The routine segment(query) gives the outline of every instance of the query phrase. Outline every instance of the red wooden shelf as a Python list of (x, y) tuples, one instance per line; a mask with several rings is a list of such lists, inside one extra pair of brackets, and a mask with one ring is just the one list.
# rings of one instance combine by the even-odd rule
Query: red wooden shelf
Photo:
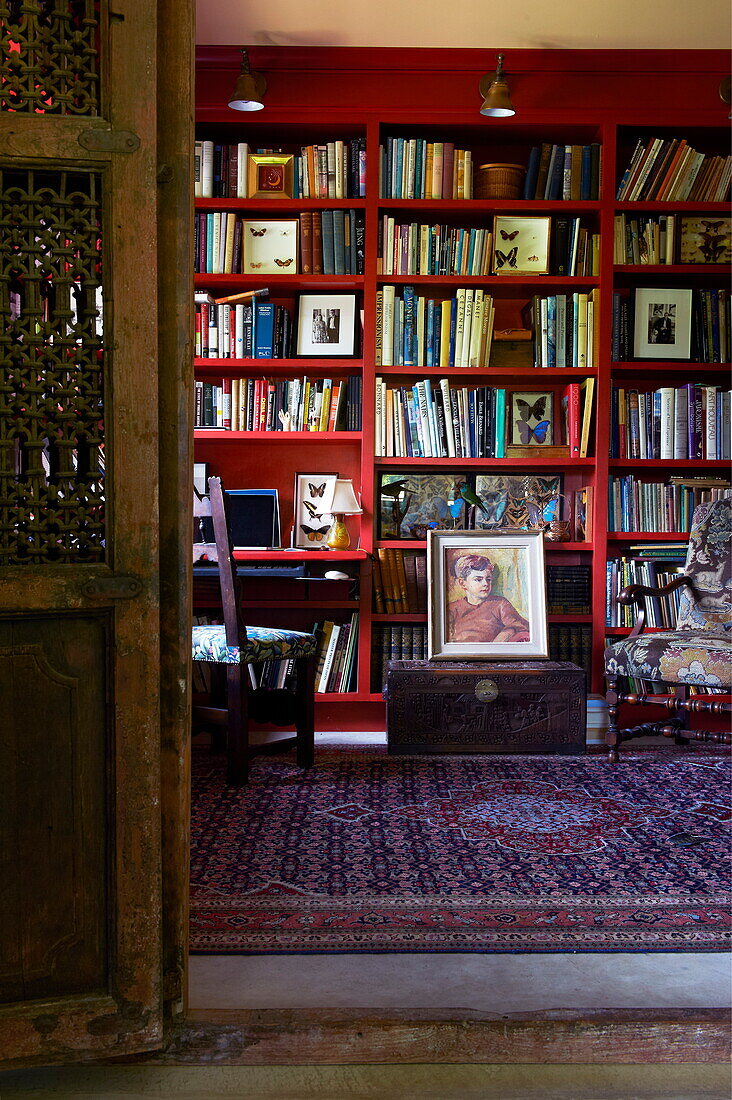
[(311, 275), (297, 274), (269, 274), (257, 276), (234, 273), (226, 274), (216, 274), (196, 273), (194, 279), (194, 288), (211, 291), (217, 288), (233, 288), (248, 289), (254, 287), (269, 287), (274, 295), (279, 291), (322, 290), (333, 289), (361, 289), (364, 284), (363, 276), (328, 275), (318, 274)]
[(379, 377), (413, 375), (418, 374), (422, 375), (446, 377), (459, 377), (478, 381), (487, 377), (519, 377), (527, 379), (535, 379), (538, 383), (547, 380), (581, 378), (596, 375), (598, 371), (594, 368), (544, 368), (524, 367), (448, 368), (416, 366), (412, 367), (397, 366), (375, 367), (375, 374)]
[(727, 460), (695, 459), (609, 459), (609, 469), (616, 469), (644, 467), (659, 469), (667, 469), (671, 472), (675, 469), (695, 469), (701, 467), (714, 470), (721, 469), (728, 470), (730, 465)]
[[(544, 545), (545, 551), (592, 551), (594, 547), (592, 542), (552, 542), (545, 540)], [(377, 540), (374, 545), (378, 548), (417, 549), (426, 550), (426, 541), (422, 540)]]
[(318, 702), (339, 703), (372, 702), (383, 703), (384, 699), (383, 694), (370, 693), (364, 692), (349, 692), (345, 693), (316, 693), (315, 698), (316, 706)]
[(249, 432), (233, 431), (226, 429), (195, 428), (194, 433), (195, 440), (231, 442), (241, 441), (274, 444), (300, 442), (313, 440), (322, 443), (338, 443), (361, 442), (362, 432), (283, 432), (271, 431)]
[(322, 549), (309, 551), (302, 549), (291, 550), (285, 549), (271, 549), (267, 550), (234, 550), (234, 556), (236, 560), (249, 561), (275, 561), (288, 562), (329, 561), (341, 561), (364, 560), (369, 556), (366, 550), (333, 551)]
[(383, 212), (398, 210), (440, 214), (441, 213), (498, 213), (506, 211), (515, 213), (532, 211), (551, 212), (570, 212), (575, 210), (579, 213), (599, 211), (602, 205), (596, 200), (553, 200), (531, 199), (473, 199), (465, 200), (395, 199), (379, 198), (378, 203), (379, 210)]
[[(604, 629), (605, 634), (609, 636), (628, 636), (631, 632), (633, 628), (631, 627), (606, 627)], [(644, 626), (643, 633), (656, 633), (670, 630), (674, 627), (654, 627)]]
[(323, 377), (360, 372), (363, 365), (363, 359), (314, 359), (310, 358), (250, 359), (195, 357), (194, 368), (197, 375), (210, 374), (242, 375), (283, 374), (308, 375), (314, 377)]
[(595, 465), (595, 458), (574, 459), (568, 457), (527, 457), (498, 459), (494, 458), (418, 458), (396, 457), (374, 457), (375, 465), (385, 467), (420, 466), (429, 467), (468, 468), (481, 469), (487, 467), (535, 467), (555, 468), (580, 466), (591, 467)]
[(723, 371), (728, 372), (730, 368), (730, 363), (689, 363), (649, 361), (619, 361), (611, 363), (610, 367), (611, 373), (630, 372), (635, 374), (654, 373), (680, 373), (694, 376), (712, 371)]
[[(638, 200), (633, 202), (616, 200), (614, 204), (618, 211), (633, 211), (638, 212), (646, 210), (651, 212), (670, 213), (678, 212), (687, 213), (728, 213), (728, 202), (710, 202), (688, 201), (678, 202)], [(685, 127), (677, 127), (681, 130)], [(705, 265), (693, 265), (699, 267)]]
[(725, 264), (616, 264), (613, 269), (615, 273), (635, 275), (653, 274), (651, 275), (678, 274), (695, 278), (701, 275), (707, 275), (719, 278), (728, 278), (730, 274), (730, 264)]
[(264, 212), (276, 218), (277, 214), (285, 215), (290, 212), (341, 208), (365, 210), (366, 202), (365, 198), (297, 198), (267, 199), (224, 197), (208, 198), (196, 197), (195, 202), (195, 209), (202, 211), (235, 210)]
[(608, 531), (607, 535), (608, 540), (617, 541), (639, 541), (644, 542), (658, 541), (671, 542), (688, 541), (689, 537), (689, 532), (677, 532), (673, 531), (661, 532), (622, 532)]
[(416, 284), (430, 286), (462, 287), (467, 284), (478, 283), (482, 286), (497, 287), (510, 287), (518, 290), (519, 296), (523, 295), (522, 287), (545, 287), (549, 284), (559, 286), (574, 287), (583, 286), (594, 287), (599, 285), (599, 276), (563, 276), (547, 274), (539, 275), (504, 276), (496, 275), (485, 276), (469, 275), (452, 276), (402, 275), (382, 275), (377, 276), (378, 284), (405, 285)]

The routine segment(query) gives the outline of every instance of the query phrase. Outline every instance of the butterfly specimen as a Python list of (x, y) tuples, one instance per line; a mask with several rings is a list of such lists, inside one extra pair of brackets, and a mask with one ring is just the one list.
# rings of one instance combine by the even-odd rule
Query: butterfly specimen
[(518, 234), (519, 230), (517, 229), (510, 233), (504, 230), (501, 230), (501, 239), (510, 241), (513, 240)]
[(528, 261), (530, 262), (534, 262), (538, 260), (538, 256), (534, 255), (528, 257)]
[(311, 519), (314, 519), (319, 516), (323, 513), (319, 513), (317, 507), (307, 500), (303, 500), (303, 505), (308, 512)]
[(518, 398), (516, 402), (523, 422), (535, 418), (539, 420), (543, 418), (545, 414), (547, 399), (546, 395), (542, 395), (533, 405), (522, 399)]
[(318, 542), (322, 541), (325, 535), (330, 529), (330, 524), (327, 524), (321, 527), (311, 527), (306, 524), (301, 524), (301, 529), (307, 537), (309, 541)]
[(500, 268), (506, 265), (515, 269), (517, 261), (518, 246), (514, 246), (507, 254), (496, 248), (496, 254), (497, 267)]
[(508, 494), (506, 490), (492, 491), (482, 493), (482, 499), (486, 509), (486, 515), (485, 526), (495, 526), (499, 525), (508, 504)]
[(261, 262), (250, 262), (248, 266), (253, 269), (257, 269), (262, 267), (263, 265), (263, 261)]
[(533, 427), (523, 420), (516, 421), (521, 444), (526, 445), (532, 442), (533, 438), (540, 444), (545, 442), (550, 425), (550, 421), (546, 420), (542, 421)]
[(266, 226), (265, 228), (257, 229), (249, 225), (250, 233), (255, 237), (260, 237), (264, 236), (267, 231)]
[(314, 498), (323, 497), (326, 485), (326, 483), (325, 482), (318, 484), (308, 483), (308, 487), (310, 495)]
[(292, 258), (289, 258), (285, 260), (277, 258), (275, 258), (275, 263), (280, 267), (286, 267), (294, 262)]

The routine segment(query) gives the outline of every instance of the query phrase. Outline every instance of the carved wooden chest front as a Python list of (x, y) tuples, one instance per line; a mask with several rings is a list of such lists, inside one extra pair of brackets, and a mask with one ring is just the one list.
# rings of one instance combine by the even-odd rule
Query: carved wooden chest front
[(571, 663), (550, 661), (455, 662), (454, 661), (389, 661), (386, 692), (389, 753), (546, 753), (575, 754), (584, 752), (586, 740), (586, 687), (584, 671)]

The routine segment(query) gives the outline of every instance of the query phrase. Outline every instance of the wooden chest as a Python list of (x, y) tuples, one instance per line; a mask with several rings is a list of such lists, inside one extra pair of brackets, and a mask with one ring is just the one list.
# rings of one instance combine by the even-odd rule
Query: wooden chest
[(389, 753), (543, 753), (576, 754), (584, 752), (586, 741), (586, 687), (584, 670), (568, 662), (544, 661), (459, 662), (397, 660), (389, 662), (386, 688), (388, 745)]

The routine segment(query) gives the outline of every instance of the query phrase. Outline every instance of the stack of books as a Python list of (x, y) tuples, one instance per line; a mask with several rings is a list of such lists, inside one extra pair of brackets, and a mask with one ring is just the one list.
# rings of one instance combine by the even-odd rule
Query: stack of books
[(716, 386), (690, 382), (678, 387), (668, 386), (650, 392), (614, 387), (611, 398), (611, 429), (610, 452), (612, 458), (645, 459), (686, 459), (732, 460), (732, 391)]
[(377, 274), (383, 275), (485, 276), (491, 273), (493, 234), (488, 228), (457, 228), (453, 226), (412, 222), (399, 224), (394, 217), (386, 215), (381, 219), (377, 263)]
[(399, 297), (394, 285), (385, 285), (377, 292), (376, 315), (376, 366), (416, 366), (469, 369), (487, 367), (489, 363), (494, 323), (495, 310), (492, 297), (479, 288), (459, 288), (452, 299), (428, 299), (416, 294), (413, 286), (405, 285)]
[(547, 610), (549, 614), (591, 614), (591, 569), (589, 565), (576, 564), (572, 565), (558, 565), (548, 564), (547, 569)]
[(648, 214), (628, 215), (622, 213), (615, 216), (614, 252), (613, 263), (621, 265), (661, 265), (674, 263), (676, 236), (676, 215)]
[(416, 625), (381, 626), (374, 627), (372, 637), (371, 670), (371, 690), (378, 693), (386, 688), (387, 665), (390, 660), (425, 660), (427, 655), (427, 626)]
[(426, 554), (422, 552), (380, 547), (377, 551), (377, 557), (373, 564), (373, 583), (374, 609), (378, 614), (391, 613), (421, 613), (427, 610)]
[(359, 431), (361, 427), (361, 376), (350, 376), (346, 379), (281, 379), (223, 378), (219, 383), (196, 379), (195, 389), (194, 427), (217, 428), (236, 431), (271, 432), (307, 431), (315, 432)]
[(704, 502), (723, 498), (731, 495), (730, 482), (727, 478), (671, 477), (667, 483), (641, 480), (633, 474), (621, 477), (610, 475), (608, 499), (608, 531), (613, 532), (670, 532), (689, 531), (694, 508)]
[(456, 148), (453, 142), (429, 142), (421, 138), (387, 137), (386, 144), (380, 146), (379, 181), (379, 194), (382, 199), (468, 199), (473, 197), (473, 171), (471, 150)]
[(304, 274), (349, 275), (362, 275), (364, 270), (364, 213), (353, 209), (303, 211), (299, 216), (300, 237), (300, 271)]
[(566, 368), (595, 369), (599, 363), (599, 293), (597, 289), (590, 292), (576, 292), (569, 294), (559, 294), (546, 297), (534, 295), (521, 313), (525, 323), (532, 333), (534, 366), (538, 368)]
[(408, 386), (390, 388), (378, 377), (376, 383), (375, 432), (375, 455), (394, 457), (505, 457), (506, 389), (486, 386), (470, 387), (460, 386), (443, 379), (433, 385), (429, 378)]
[(289, 358), (292, 350), (293, 336), (292, 318), (289, 310), (279, 304), (263, 300), (268, 291), (264, 290), (216, 299), (203, 290), (195, 293), (195, 356), (206, 358), (237, 359), (260, 358)]
[[(633, 627), (638, 614), (639, 605), (623, 606), (616, 601), (619, 593), (630, 584), (640, 584), (650, 587), (662, 587), (674, 577), (682, 573), (687, 549), (683, 543), (675, 559), (669, 556), (657, 560), (654, 548), (649, 548), (646, 555), (615, 558), (607, 560), (606, 587), (606, 627)], [(673, 629), (677, 619), (682, 589), (678, 589), (668, 596), (662, 597), (643, 596), (643, 605), (645, 609), (647, 627)]]
[(248, 143), (219, 143), (212, 140), (196, 140), (194, 144), (194, 197), (213, 198), (217, 197), (234, 198), (247, 198), (247, 172), (249, 148)]
[(602, 151), (598, 142), (585, 145), (560, 145), (549, 143), (543, 143), (531, 148), (522, 198), (527, 199), (576, 200), (594, 200), (599, 198)]
[(589, 676), (591, 668), (591, 645), (592, 629), (590, 625), (576, 624), (549, 624), (548, 631), (549, 655), (551, 660), (562, 661), (568, 661), (584, 669)]
[(318, 644), (315, 687), (316, 694), (351, 692), (356, 690), (357, 651), (359, 613), (354, 611), (349, 622), (339, 623), (328, 620), (315, 627), (313, 632), (318, 634)]
[(724, 201), (728, 197), (732, 172), (732, 156), (711, 156), (696, 151), (685, 139), (652, 137), (638, 140), (617, 189), (616, 198), (622, 201)]
[(294, 198), (357, 198), (365, 196), (366, 164), (366, 149), (365, 138), (358, 137), (347, 140), (338, 140), (301, 147), (300, 155), (296, 157), (294, 179), (295, 189)]

